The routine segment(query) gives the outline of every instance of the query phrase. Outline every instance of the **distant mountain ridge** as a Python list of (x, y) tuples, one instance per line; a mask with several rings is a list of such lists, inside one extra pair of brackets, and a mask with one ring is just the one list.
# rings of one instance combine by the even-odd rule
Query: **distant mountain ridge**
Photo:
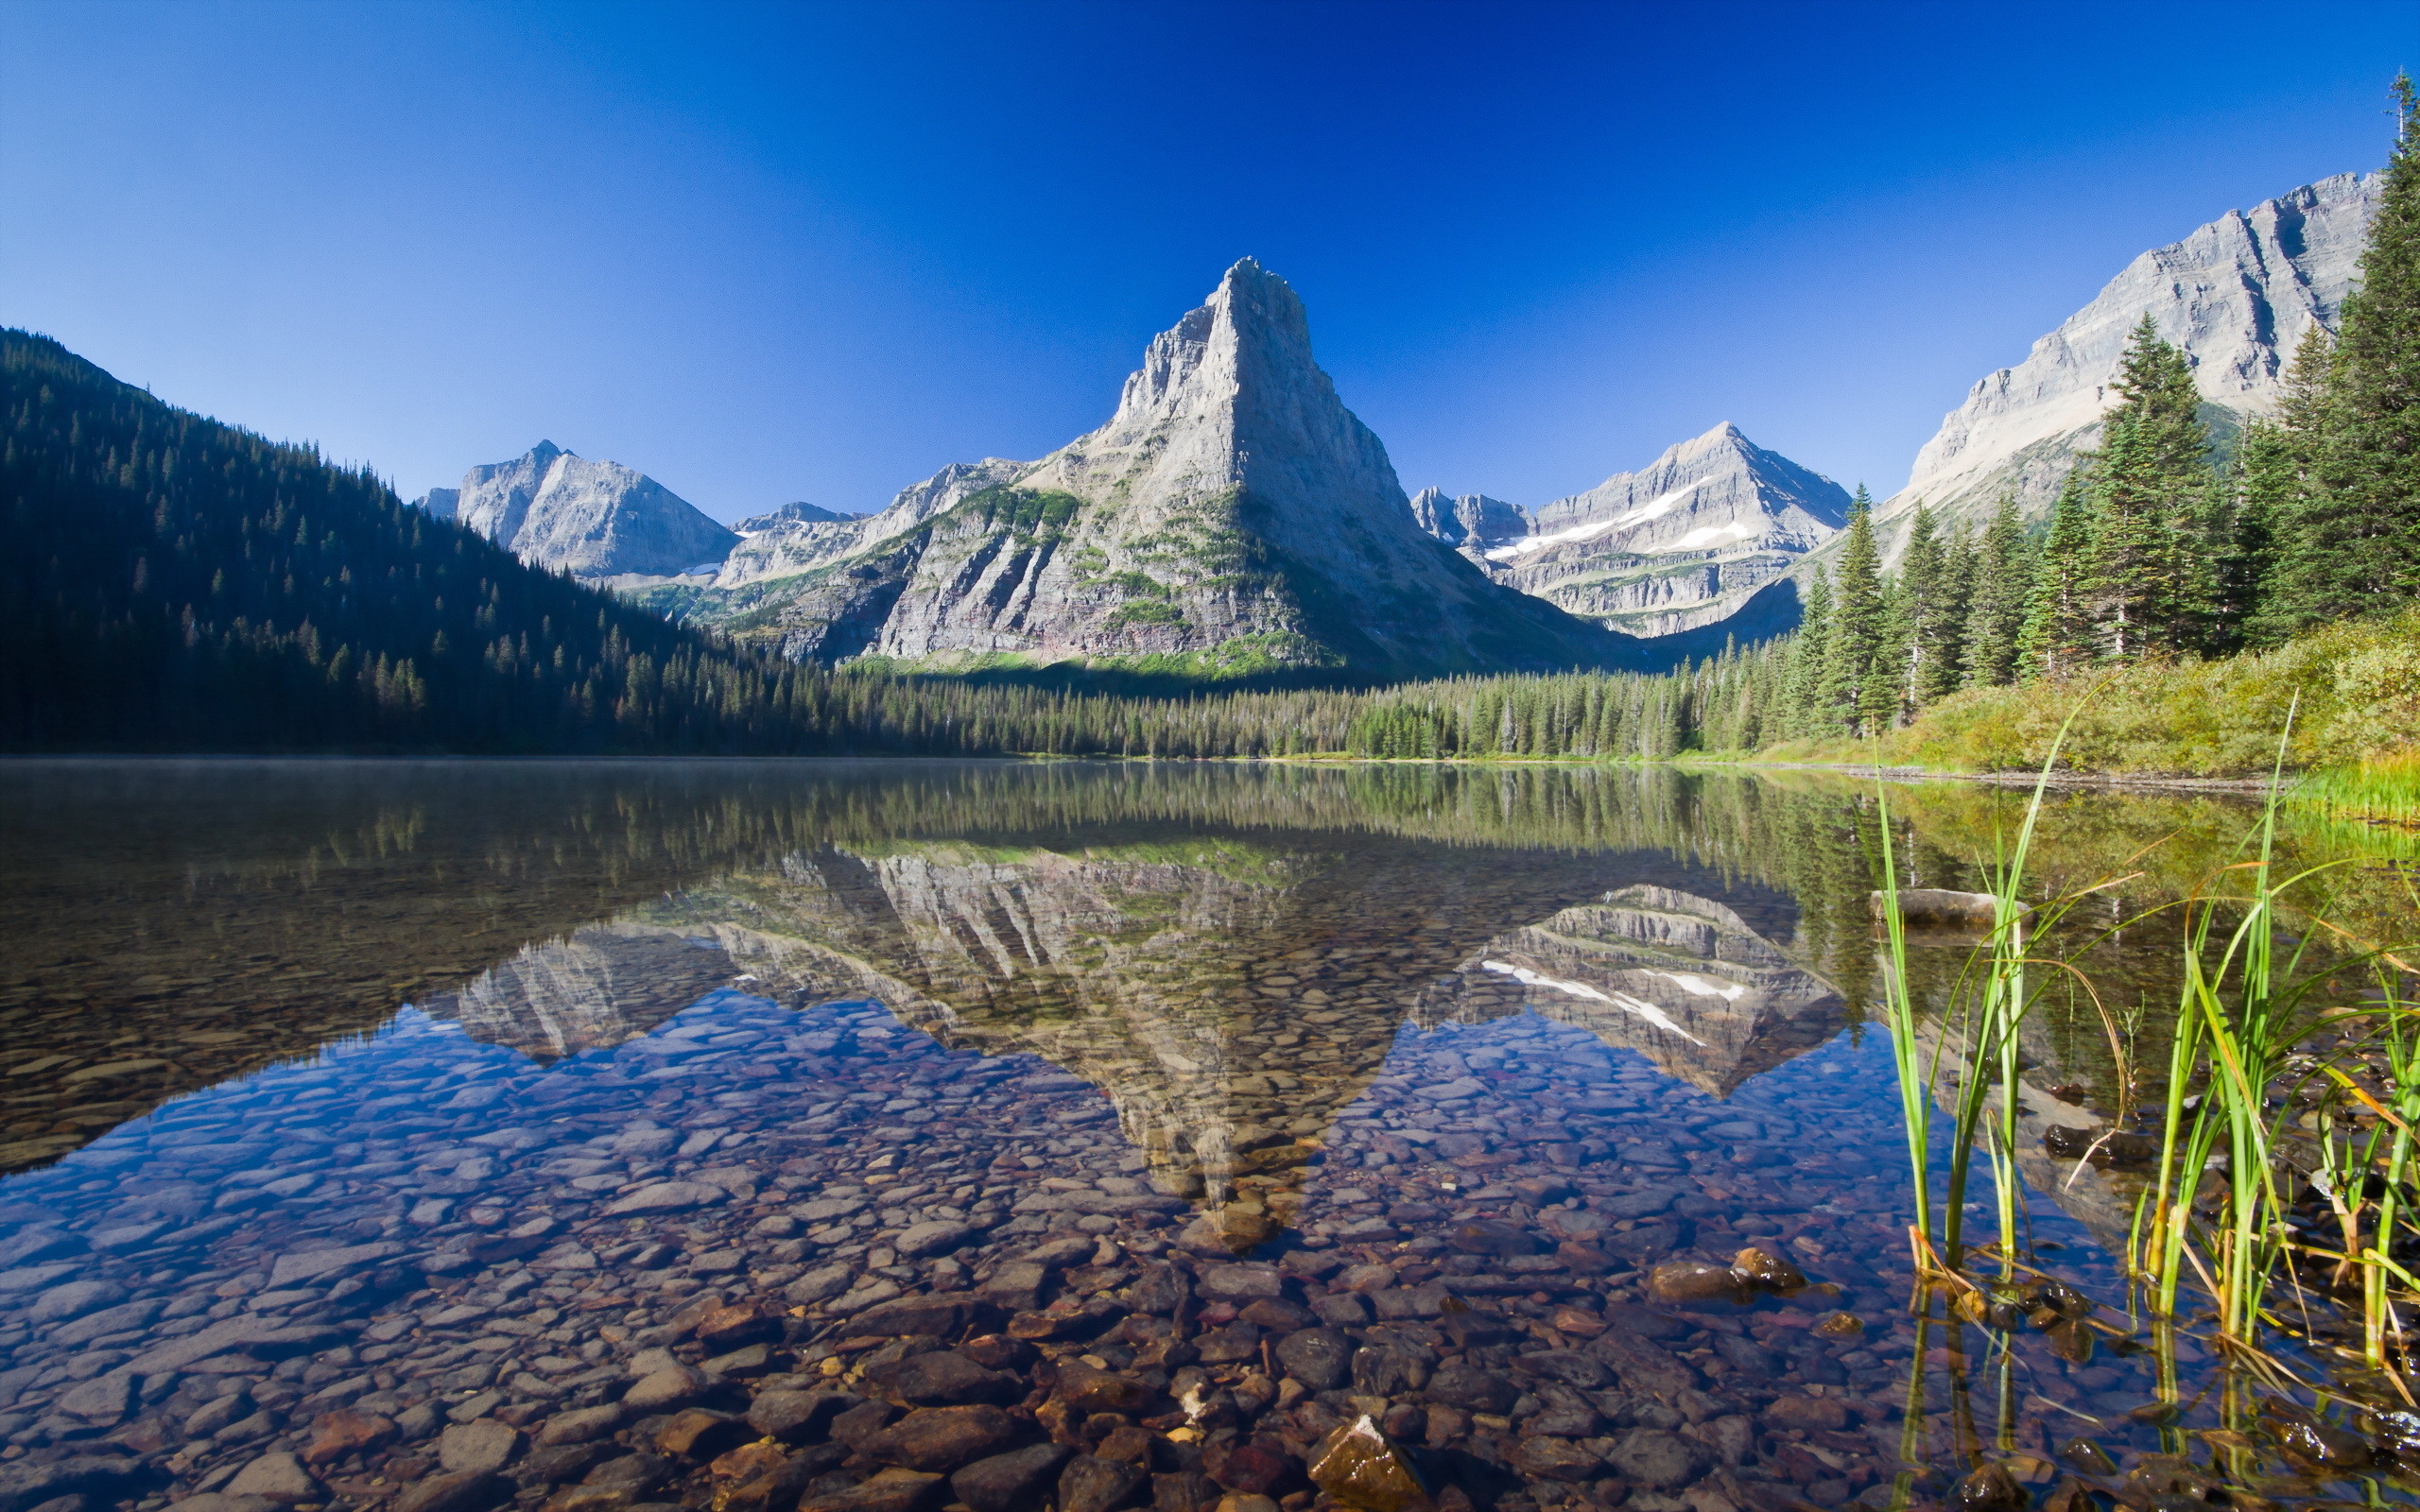
[[(1850, 498), (1838, 484), (1753, 442), (1728, 421), (1668, 450), (1638, 472), (1616, 472), (1594, 489), (1530, 510), (1478, 495), (1445, 501), (1440, 490), (1426, 490), (1413, 507), (1424, 526), (1499, 582), (1618, 631), (1640, 637), (1668, 636), (1732, 619), (1755, 594), (1842, 528)], [(1774, 633), (1760, 614), (1755, 634)]]

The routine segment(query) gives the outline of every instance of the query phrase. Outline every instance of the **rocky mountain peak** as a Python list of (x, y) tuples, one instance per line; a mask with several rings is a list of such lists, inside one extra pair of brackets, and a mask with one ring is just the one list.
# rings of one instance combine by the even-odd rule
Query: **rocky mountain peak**
[[(1493, 533), (1469, 531), (1453, 544), (1498, 581), (1633, 635), (1668, 635), (1726, 619), (1844, 525), (1850, 497), (1838, 484), (1753, 442), (1737, 425), (1727, 421), (1671, 447), (1637, 472), (1616, 472), (1594, 489), (1544, 505), (1515, 529), (1520, 515), (1497, 516)], [(1743, 639), (1787, 626), (1760, 622), (1742, 625)], [(1785, 621), (1795, 603), (1777, 611)]]
[(2055, 330), (2037, 339), (2022, 361), (1980, 378), (1917, 455), (1908, 484), (1876, 511), (1889, 552), (1894, 557), (1917, 502), (1969, 524), (1986, 517), (2003, 492), (2012, 493), (2028, 515), (2045, 513), (2078, 454), (2097, 444), (2102, 411), (2117, 400), (2109, 388), (2133, 326), (2148, 313), (2163, 337), (2186, 352), (2203, 400), (2238, 421), (2274, 411), (2295, 347), (2314, 325), (2333, 331), (2343, 301), (2352, 288), (2382, 189), (2382, 176), (2346, 173), (2319, 180), (2243, 211), (2230, 211), (2177, 242), (2143, 252)]
[(642, 472), (610, 461), (590, 461), (543, 439), (518, 459), (470, 468), (454, 501), (453, 518), (530, 563), (587, 578), (659, 577), (715, 571), (739, 538)]

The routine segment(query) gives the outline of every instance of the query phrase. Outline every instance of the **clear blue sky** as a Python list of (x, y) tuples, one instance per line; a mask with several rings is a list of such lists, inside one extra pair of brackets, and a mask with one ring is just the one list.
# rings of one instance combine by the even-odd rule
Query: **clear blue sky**
[(953, 459), (1037, 456), (1105, 420), (1142, 347), (1249, 253), (1294, 282), (1344, 400), (1386, 440), (1404, 481), (1537, 503), (1586, 487), (1724, 419), (1804, 464), (1886, 493), (1974, 380), (2013, 361), (2139, 251), (2295, 184), (2383, 162), (2389, 77), (2420, 58), (2420, 5), (1495, 5), (1492, 4), (405, 5), (12, 2), (0, 9), (0, 321), (39, 329), (166, 399), (376, 467), (411, 494), (545, 438), (636, 467), (723, 519), (797, 499), (864, 510)]

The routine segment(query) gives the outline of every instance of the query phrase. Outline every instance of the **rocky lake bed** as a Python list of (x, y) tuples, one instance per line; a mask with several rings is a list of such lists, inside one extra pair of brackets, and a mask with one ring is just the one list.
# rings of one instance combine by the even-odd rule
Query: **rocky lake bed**
[[(1639, 1508), (1643, 1512), (1764, 1512), (1942, 1503), (1984, 1512), (2038, 1498), (2218, 1505), (2187, 1436), (2218, 1421), (2204, 1398), (2163, 1399), (2106, 1246), (2127, 1201), (2123, 1174), (2043, 1154), (2028, 1171), (2034, 1236), (2061, 1275), (1990, 1330), (1911, 1315), (1907, 1176), (1887, 1048), (1850, 1009), (1808, 898), (1669, 847), (1529, 848), (1162, 818), (1056, 840), (833, 833), (714, 854), (602, 911), (583, 903), (473, 974), (422, 985), (381, 1021), (296, 1045), (228, 1017), (255, 1059), (99, 1129), (45, 1122), (78, 1097), (69, 1081), (176, 1057), (56, 1012), (60, 937), (23, 947), (11, 1074), (41, 1160), (0, 1181), (0, 1512), (391, 1508), (398, 1512), (1026, 1512)], [(2048, 1047), (2031, 1132), (2090, 1122), (2092, 1068)], [(257, 980), (242, 911), (225, 910), (181, 980)], [(2279, 1501), (2342, 1497), (2348, 1467), (2287, 1460), (2269, 1486)], [(280, 869), (270, 893), (376, 892), (375, 877)], [(2192, 1378), (2211, 1357), (2188, 1337), (2171, 1357)]]

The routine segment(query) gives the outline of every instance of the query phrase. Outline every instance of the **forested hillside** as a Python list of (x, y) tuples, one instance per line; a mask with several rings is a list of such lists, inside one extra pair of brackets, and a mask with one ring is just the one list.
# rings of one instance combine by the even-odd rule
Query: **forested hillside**
[(807, 748), (813, 732), (800, 707), (811, 689), (793, 667), (736, 656), (644, 612), (519, 562), (468, 531), (405, 507), (376, 477), (165, 404), (39, 335), (0, 332), (0, 392), (8, 420), (0, 479), (0, 730), (10, 748), (376, 748), (522, 750)]

